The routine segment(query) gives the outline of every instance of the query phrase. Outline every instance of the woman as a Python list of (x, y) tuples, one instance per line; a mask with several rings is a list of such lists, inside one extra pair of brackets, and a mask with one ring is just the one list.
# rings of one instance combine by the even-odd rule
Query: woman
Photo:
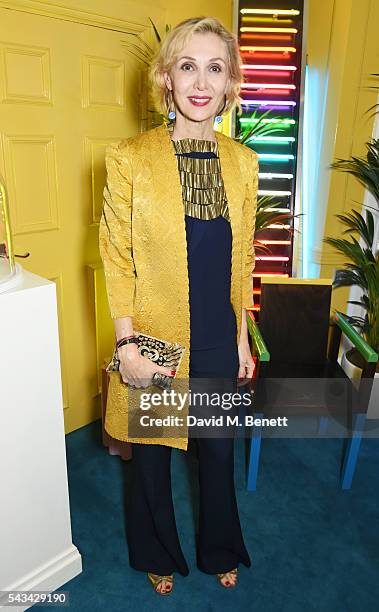
[[(159, 106), (172, 121), (107, 148), (107, 178), (99, 238), (111, 315), (114, 321), (117, 340), (128, 339), (136, 330), (184, 346), (186, 350), (172, 387), (189, 380), (200, 383), (205, 380), (213, 386), (223, 379), (229, 381), (228, 390), (236, 390), (238, 379), (251, 379), (254, 367), (249, 345), (245, 309), (252, 306), (252, 273), (255, 261), (253, 243), (255, 224), (258, 174), (257, 153), (213, 129), (222, 114), (239, 104), (239, 92), (242, 79), (237, 39), (215, 18), (193, 18), (180, 23), (166, 36), (152, 65), (150, 74)], [(132, 341), (119, 348), (120, 374), (110, 373), (105, 429), (112, 437), (131, 442), (133, 451), (133, 476), (127, 511), (127, 531), (130, 565), (138, 570), (146, 571), (156, 591), (162, 595), (172, 592), (174, 570), (186, 576), (189, 570), (181, 549), (176, 528), (171, 490), (170, 465), (172, 448), (188, 449), (188, 429), (167, 433), (135, 427), (136, 392), (150, 386), (155, 372), (172, 375), (170, 369), (156, 366), (150, 359), (141, 356)], [(200, 484), (200, 503), (197, 565), (203, 572), (216, 575), (224, 587), (236, 586), (239, 561), (249, 567), (251, 562), (242, 537), (234, 489), (233, 434), (226, 437), (196, 437)], [(180, 414), (188, 416), (191, 403), (188, 399)]]

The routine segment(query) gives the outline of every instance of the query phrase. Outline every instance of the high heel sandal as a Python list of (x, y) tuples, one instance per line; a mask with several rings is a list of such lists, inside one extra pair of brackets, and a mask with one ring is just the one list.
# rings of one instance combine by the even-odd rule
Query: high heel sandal
[[(165, 576), (153, 574), (149, 572), (148, 575), (147, 573), (149, 579), (152, 584), (155, 591), (156, 592), (160, 595), (168, 595), (172, 593), (173, 587), (173, 575), (169, 575)], [(157, 590), (158, 587), (162, 582), (164, 580), (169, 583), (170, 583), (171, 587), (168, 591), (164, 592), (161, 591), (163, 590)], [(167, 584), (166, 587), (167, 589)]]
[[(236, 568), (224, 573), (222, 573), (216, 574), (216, 576), (221, 585), (225, 588), (232, 588), (236, 586), (237, 584), (237, 576), (238, 568)], [(235, 576), (236, 578), (235, 582), (233, 583), (230, 582), (230, 584), (231, 585), (227, 586), (222, 582), (222, 580), (227, 574), (231, 574)]]

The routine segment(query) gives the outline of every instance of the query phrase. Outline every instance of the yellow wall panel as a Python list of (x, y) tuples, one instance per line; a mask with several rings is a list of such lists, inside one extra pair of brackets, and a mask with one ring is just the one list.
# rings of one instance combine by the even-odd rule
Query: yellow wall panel
[(49, 49), (43, 49), (29, 46), (2, 44), (3, 68), (3, 75), (4, 86), (3, 101), (8, 102), (18, 102), (51, 103), (51, 87), (50, 58)]
[(55, 145), (53, 136), (29, 136), (25, 135), (11, 136), (4, 135), (5, 155), (9, 194), (12, 202), (11, 215), (12, 226), (14, 235), (39, 231), (56, 229), (58, 224), (57, 184), (56, 179)]
[(101, 107), (125, 111), (125, 63), (118, 60), (114, 60), (98, 57), (83, 57), (83, 74), (82, 78), (83, 88), (83, 107), (102, 108)]

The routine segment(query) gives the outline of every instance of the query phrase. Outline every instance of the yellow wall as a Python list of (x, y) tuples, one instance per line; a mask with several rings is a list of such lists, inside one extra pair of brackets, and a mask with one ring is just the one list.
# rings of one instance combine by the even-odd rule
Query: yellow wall
[[(364, 190), (354, 178), (344, 173), (329, 169), (329, 165), (338, 158), (349, 159), (352, 155), (364, 156), (366, 152), (364, 144), (372, 134), (373, 122), (364, 112), (376, 102), (377, 94), (366, 87), (375, 84), (369, 75), (379, 71), (379, 39), (377, 29), (379, 21), (379, 3), (375, 0), (309, 0), (308, 40), (307, 47), (311, 88), (309, 96), (309, 104), (311, 113), (309, 158), (312, 180), (309, 190), (309, 203), (313, 211), (308, 228), (311, 242), (309, 268), (313, 276), (333, 278), (334, 272), (343, 262), (332, 248), (322, 243), (324, 236), (340, 237), (343, 227), (334, 215), (349, 211), (353, 207), (360, 210), (364, 197)], [(349, 290), (339, 289), (333, 292), (333, 306), (344, 311)]]
[(161, 0), (160, 4), (165, 8), (167, 22), (173, 26), (180, 22), (181, 20), (197, 16), (212, 16), (221, 20), (226, 27), (232, 27), (232, 11), (233, 9), (231, 0), (208, 0), (205, 2), (200, 0), (196, 0), (186, 3), (173, 0)]

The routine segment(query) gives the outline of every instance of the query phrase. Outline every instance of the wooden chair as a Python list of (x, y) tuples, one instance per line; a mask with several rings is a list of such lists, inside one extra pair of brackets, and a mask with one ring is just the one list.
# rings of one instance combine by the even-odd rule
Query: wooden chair
[[(259, 318), (259, 325), (255, 320), (253, 314), (249, 312), (247, 319), (249, 333), (257, 360), (255, 374), (252, 383), (254, 400), (251, 412), (254, 419), (282, 416), (293, 417), (300, 415), (315, 415), (320, 416), (318, 434), (326, 433), (330, 416), (342, 420), (347, 432), (341, 482), (342, 489), (350, 489), (353, 478), (366, 417), (378, 356), (339, 311), (330, 317), (332, 281), (321, 279), (306, 279), (271, 277), (262, 277)], [(358, 390), (337, 362), (342, 332), (346, 335), (361, 354), (365, 363)], [(248, 462), (247, 491), (256, 490), (262, 432), (262, 428), (259, 424), (250, 428), (251, 436), (248, 440)], [(331, 399), (325, 391), (329, 382), (334, 389), (338, 384), (347, 392), (338, 400), (337, 396)], [(303, 386), (300, 379), (306, 379)], [(274, 394), (270, 392), (274, 385)], [(292, 381), (288, 388), (287, 381)]]

